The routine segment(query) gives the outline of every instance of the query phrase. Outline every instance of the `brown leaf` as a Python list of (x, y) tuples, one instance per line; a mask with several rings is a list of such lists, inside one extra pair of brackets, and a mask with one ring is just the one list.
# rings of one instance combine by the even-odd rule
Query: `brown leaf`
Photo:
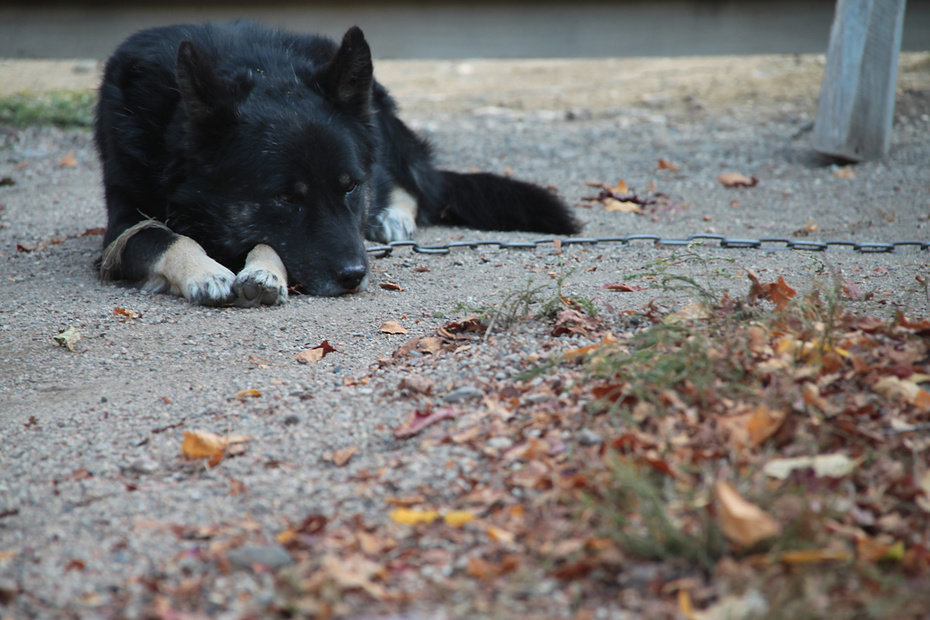
[(222, 436), (204, 430), (196, 430), (192, 431), (185, 431), (181, 447), (182, 456), (189, 459), (208, 458), (211, 467), (217, 465), (223, 457), (226, 450), (231, 446), (249, 441), (251, 437), (242, 435)]
[(261, 392), (255, 389), (244, 389), (246, 390), (241, 390), (236, 393), (233, 398), (237, 400), (246, 400), (252, 398), (258, 398), (261, 396)]
[(718, 175), (717, 180), (723, 185), (728, 188), (743, 187), (755, 187), (758, 183), (758, 179), (755, 177), (748, 177), (744, 174), (731, 172), (726, 172)]
[(77, 166), (77, 161), (75, 157), (75, 151), (71, 150), (60, 160), (58, 165), (61, 167), (67, 167), (72, 168)]
[(344, 467), (358, 451), (360, 449), (356, 446), (327, 453), (322, 455), (323, 460), (334, 463), (338, 467)]
[(406, 389), (410, 392), (426, 395), (430, 395), (433, 391), (436, 383), (428, 377), (419, 374), (406, 377), (401, 380), (398, 386), (398, 390), (402, 390)]
[(764, 404), (760, 404), (754, 411), (748, 420), (746, 425), (750, 443), (753, 447), (758, 446), (778, 431), (785, 419), (786, 415), (784, 411), (776, 410), (772, 410)]
[(442, 344), (442, 338), (434, 336), (432, 337), (427, 337), (421, 338), (417, 344), (417, 350), (423, 353), (435, 354), (441, 350)]
[(617, 291), (622, 292), (632, 292), (644, 290), (646, 288), (638, 285), (633, 285), (625, 283), (617, 283), (615, 284), (607, 284), (600, 286), (601, 289)]
[(638, 213), (642, 211), (641, 207), (635, 202), (618, 200), (614, 198), (609, 198), (604, 203), (604, 210), (610, 212), (633, 213)]
[(404, 423), (393, 431), (395, 439), (404, 439), (415, 436), (421, 432), (426, 428), (440, 421), (456, 417), (462, 413), (450, 408), (446, 407), (435, 410), (428, 409), (411, 411)]
[(394, 282), (390, 281), (381, 282), (379, 286), (385, 290), (400, 291), (404, 290), (400, 285)]
[(668, 170), (671, 172), (678, 172), (679, 170), (678, 166), (677, 166), (669, 160), (665, 158), (658, 158), (658, 170)]
[(140, 315), (133, 310), (119, 307), (115, 307), (113, 311), (114, 315), (122, 319), (129, 320), (137, 319)]
[(551, 332), (555, 336), (566, 334), (576, 334), (586, 336), (603, 331), (605, 326), (602, 320), (571, 308), (561, 310)]
[(396, 321), (387, 321), (379, 327), (379, 331), (390, 334), (405, 334), (409, 332)]
[(777, 535), (781, 532), (781, 525), (772, 517), (757, 506), (747, 501), (728, 483), (724, 481), (717, 481), (714, 486), (714, 494), (717, 501), (717, 521), (726, 537), (740, 547), (750, 547), (761, 541)]
[(486, 580), (498, 576), (501, 572), (500, 567), (476, 556), (474, 556), (469, 559), (466, 569), (468, 575), (477, 579)]
[[(628, 186), (623, 179), (620, 179), (614, 187), (608, 190), (617, 195), (624, 195), (629, 193), (629, 189)], [(604, 187), (606, 188), (606, 184)]]
[(324, 340), (320, 345), (304, 351), (293, 356), (298, 362), (304, 364), (315, 363), (324, 358), (327, 354), (338, 351), (329, 344), (328, 340)]
[(751, 282), (750, 291), (748, 297), (748, 301), (751, 305), (758, 299), (768, 299), (774, 303), (777, 311), (783, 311), (787, 306), (790, 300), (796, 296), (796, 291), (789, 286), (780, 275), (776, 283), (761, 283), (757, 274), (752, 270), (747, 270), (747, 276)]

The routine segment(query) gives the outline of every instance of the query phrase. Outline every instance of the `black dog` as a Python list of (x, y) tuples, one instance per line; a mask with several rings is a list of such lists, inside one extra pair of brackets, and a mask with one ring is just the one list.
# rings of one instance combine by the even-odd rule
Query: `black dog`
[(101, 269), (102, 278), (131, 280), (147, 290), (178, 294), (202, 304), (276, 304), (286, 300), (288, 282), (314, 295), (337, 295), (365, 288), (369, 268), (363, 238), (384, 242), (410, 238), (417, 224), (446, 223), (492, 230), (526, 230), (560, 234), (575, 233), (580, 228), (561, 201), (539, 186), (490, 174), (462, 174), (437, 170), (431, 162), (430, 147), (399, 120), (387, 91), (374, 80), (370, 50), (360, 28), (350, 28), (339, 45), (324, 37), (294, 34), (240, 21), (227, 24), (181, 25), (144, 30), (127, 39), (108, 61), (100, 91), (95, 136), (102, 163), (108, 218)]

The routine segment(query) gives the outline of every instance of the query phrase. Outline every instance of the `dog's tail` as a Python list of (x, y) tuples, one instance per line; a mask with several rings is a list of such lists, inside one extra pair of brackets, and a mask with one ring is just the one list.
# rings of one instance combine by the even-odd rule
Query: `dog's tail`
[(467, 174), (445, 171), (439, 171), (442, 184), (439, 204), (427, 209), (427, 214), (438, 223), (453, 225), (462, 225), (478, 229), (507, 231), (512, 230), (529, 231), (556, 234), (573, 234), (580, 231), (580, 225), (572, 216), (567, 206), (553, 193), (539, 186), (511, 178), (488, 173), (471, 173)]
[[(414, 133), (393, 114), (382, 115), (381, 121), (386, 134), (385, 147), (388, 151), (388, 168), (397, 183), (417, 200), (417, 223), (424, 225), (437, 224), (462, 225), (478, 229), (507, 231), (516, 230), (563, 235), (578, 233), (582, 226), (572, 215), (567, 205), (552, 192), (538, 185), (490, 173), (460, 173), (436, 169), (432, 162), (431, 147), (425, 140)], [(393, 113), (393, 103), (388, 99), (383, 103)]]

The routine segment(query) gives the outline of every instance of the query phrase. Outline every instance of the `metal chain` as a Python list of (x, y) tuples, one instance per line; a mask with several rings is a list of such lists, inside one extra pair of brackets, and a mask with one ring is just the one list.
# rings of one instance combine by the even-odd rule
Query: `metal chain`
[(698, 245), (731, 249), (753, 249), (770, 251), (793, 250), (820, 252), (835, 250), (863, 253), (897, 253), (902, 250), (921, 251), (930, 251), (930, 242), (913, 240), (886, 242), (858, 242), (846, 240), (823, 241), (801, 241), (782, 237), (746, 238), (734, 238), (713, 234), (693, 234), (686, 238), (666, 238), (651, 234), (634, 234), (621, 237), (591, 237), (561, 238), (549, 237), (526, 241), (475, 240), (469, 241), (455, 241), (443, 244), (423, 245), (411, 240), (399, 241), (367, 247), (367, 252), (378, 258), (389, 257), (396, 248), (409, 247), (413, 253), (430, 254), (448, 254), (453, 248), (467, 248), (476, 249), (486, 246), (495, 246), (499, 249), (538, 249), (542, 246), (552, 245), (554, 250), (557, 241), (561, 248), (574, 245), (597, 246), (613, 245), (628, 246), (638, 243), (660, 246), (687, 246)]

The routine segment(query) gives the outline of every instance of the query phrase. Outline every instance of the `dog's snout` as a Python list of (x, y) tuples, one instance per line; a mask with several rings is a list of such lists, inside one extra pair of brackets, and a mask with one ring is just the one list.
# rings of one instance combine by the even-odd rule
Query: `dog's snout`
[(363, 263), (344, 265), (336, 274), (336, 279), (338, 283), (344, 290), (349, 291), (357, 289), (367, 274), (367, 268)]

